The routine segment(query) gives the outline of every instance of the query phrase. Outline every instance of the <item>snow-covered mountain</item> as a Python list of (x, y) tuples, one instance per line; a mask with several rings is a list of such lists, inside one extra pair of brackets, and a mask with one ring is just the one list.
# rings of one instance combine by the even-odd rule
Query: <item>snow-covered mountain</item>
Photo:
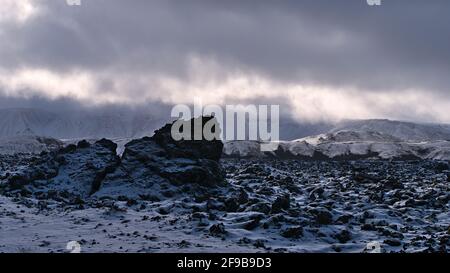
[(225, 143), (224, 154), (229, 157), (269, 157), (315, 159), (347, 159), (370, 158), (393, 159), (425, 159), (450, 160), (450, 126), (441, 124), (418, 124), (406, 122), (383, 120), (359, 120), (357, 121), (346, 121), (338, 125), (327, 133), (287, 142), (279, 142), (278, 149), (269, 153), (260, 151), (261, 143), (249, 141), (233, 141)]
[(38, 109), (34, 109), (14, 108), (16, 109), (0, 109), (0, 137), (29, 136), (33, 135), (51, 137), (59, 139), (92, 138), (114, 138), (121, 137), (138, 138), (147, 135), (152, 134), (157, 125), (157, 121), (148, 113), (134, 112), (106, 111), (101, 113), (95, 112), (73, 112), (55, 113), (48, 111)]
[(383, 119), (373, 119), (369, 120), (347, 120), (340, 123), (330, 132), (335, 133), (342, 131), (359, 132), (377, 132), (377, 133), (393, 137), (401, 140), (410, 142), (429, 141), (436, 141), (445, 140), (450, 141), (450, 125), (448, 124), (411, 123), (413, 122), (394, 121)]
[(33, 136), (17, 136), (13, 137), (0, 138), (0, 154), (10, 154), (27, 153), (34, 154), (39, 153), (45, 151), (55, 150), (63, 147), (64, 143), (56, 139), (52, 138)]

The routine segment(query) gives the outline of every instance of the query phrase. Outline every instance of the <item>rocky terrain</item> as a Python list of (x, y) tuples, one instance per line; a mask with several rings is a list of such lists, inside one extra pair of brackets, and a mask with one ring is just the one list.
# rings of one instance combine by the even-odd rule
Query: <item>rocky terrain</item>
[(339, 131), (339, 132), (292, 141), (285, 141), (277, 142), (276, 149), (269, 152), (260, 150), (263, 142), (253, 141), (232, 141), (225, 143), (224, 157), (231, 158), (267, 158), (290, 159), (315, 160), (346, 160), (369, 159), (394, 160), (439, 160), (450, 161), (450, 141), (409, 142), (393, 138), (392, 136), (379, 134), (378, 132), (367, 132)]
[(230, 158), (268, 158), (314, 160), (353, 160), (362, 159), (403, 160), (450, 160), (450, 126), (446, 124), (424, 124), (386, 120), (350, 120), (340, 122), (332, 129), (321, 134), (306, 137), (291, 141), (279, 141), (277, 149), (270, 152), (261, 152), (261, 142), (255, 141), (229, 141), (225, 143), (224, 156)]
[[(150, 137), (134, 140), (126, 144), (122, 156), (116, 155), (117, 144), (105, 139), (92, 143), (85, 141), (58, 150), (37, 155), (2, 155), (0, 163), (0, 252), (67, 252), (66, 245), (69, 241), (78, 241), (83, 252), (372, 252), (375, 245), (380, 252), (448, 252), (450, 245), (450, 169), (447, 161), (320, 160), (276, 159), (221, 159), (223, 145), (221, 141), (174, 141), (169, 137), (171, 125), (167, 124)], [(203, 124), (212, 118), (203, 118)]]
[[(9, 193), (19, 190), (22, 194), (35, 196), (43, 195), (47, 198), (52, 198), (56, 195), (73, 196), (79, 199), (83, 199), (92, 197), (125, 198), (134, 198), (151, 195), (155, 192), (161, 192), (169, 194), (170, 190), (185, 185), (214, 186), (224, 183), (223, 173), (218, 161), (221, 156), (223, 145), (220, 140), (210, 141), (175, 141), (170, 137), (171, 123), (155, 132), (154, 136), (131, 141), (125, 145), (124, 151), (121, 157), (116, 154), (117, 146), (113, 141), (103, 139), (91, 144), (86, 141), (80, 141), (77, 145), (72, 144), (58, 150), (49, 152), (43, 152), (39, 155), (31, 158), (27, 168), (11, 174), (3, 174), (7, 181), (3, 186), (4, 190)], [(203, 124), (211, 119), (204, 117)]]

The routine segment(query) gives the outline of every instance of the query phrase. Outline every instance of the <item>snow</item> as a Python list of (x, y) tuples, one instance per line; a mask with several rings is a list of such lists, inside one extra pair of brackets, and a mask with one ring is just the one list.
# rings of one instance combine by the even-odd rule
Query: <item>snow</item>
[[(315, 151), (331, 159), (343, 156), (358, 156), (385, 159), (410, 158), (416, 158), (438, 160), (450, 160), (450, 142), (446, 141), (416, 143), (402, 142), (376, 142), (366, 141), (344, 142), (326, 142), (315, 145), (304, 141), (306, 140), (280, 143), (279, 147), (294, 156), (308, 157), (313, 158)], [(261, 152), (259, 142), (246, 141), (237, 143), (233, 142), (225, 142), (224, 153), (230, 157), (249, 157), (258, 158), (267, 157), (266, 153)]]
[(314, 152), (314, 147), (309, 143), (305, 141), (297, 141), (290, 143), (288, 142), (283, 144), (283, 146), (287, 146), (287, 149), (284, 149), (289, 151), (294, 155), (296, 155), (313, 156)]
[(223, 153), (228, 156), (235, 156), (237, 155), (241, 157), (256, 157), (261, 156), (261, 142), (255, 141), (231, 141), (229, 142), (225, 142)]
[(249, 248), (231, 244), (224, 244), (222, 239), (205, 235), (199, 237), (199, 233), (194, 227), (178, 229), (166, 223), (179, 219), (177, 215), (164, 216), (150, 209), (144, 211), (128, 210), (122, 212), (105, 209), (98, 209), (92, 208), (84, 210), (60, 211), (43, 211), (14, 203), (11, 199), (0, 196), (0, 231), (2, 235), (0, 239), (0, 252), (34, 253), (39, 252), (68, 252), (66, 245), (71, 241), (78, 241), (81, 245), (81, 252), (206, 252), (210, 251), (229, 252), (248, 252)]

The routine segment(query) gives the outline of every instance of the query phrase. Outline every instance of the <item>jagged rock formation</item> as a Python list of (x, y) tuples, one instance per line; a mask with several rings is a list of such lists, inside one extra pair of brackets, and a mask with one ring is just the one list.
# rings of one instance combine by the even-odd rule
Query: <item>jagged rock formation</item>
[[(131, 197), (142, 196), (153, 196), (157, 193), (163, 193), (163, 195), (170, 196), (179, 189), (176, 187), (186, 184), (192, 184), (209, 187), (224, 184), (224, 175), (218, 162), (222, 153), (223, 143), (219, 140), (208, 141), (206, 140), (188, 140), (174, 141), (170, 134), (173, 123), (167, 125), (156, 131), (153, 137), (147, 137), (129, 142), (125, 147), (120, 166), (116, 170), (103, 181), (102, 189), (95, 195), (100, 196), (114, 196), (123, 195)], [(203, 125), (212, 119), (211, 117), (203, 117), (202, 123)]]
[(108, 140), (103, 139), (92, 145), (80, 142), (78, 146), (74, 145), (70, 145), (55, 152), (46, 153), (42, 153), (40, 157), (36, 157), (34, 161), (28, 168), (21, 172), (10, 177), (6, 187), (11, 190), (20, 190), (29, 194), (33, 193), (44, 198), (48, 195), (55, 195), (62, 194), (62, 197), (72, 195), (78, 195), (84, 198), (97, 190), (102, 180), (108, 172), (113, 172), (120, 162), (120, 158), (115, 154), (116, 144)]
[[(153, 137), (146, 137), (132, 141), (125, 145), (125, 150), (121, 158), (116, 153), (117, 145), (109, 140), (103, 139), (92, 144), (82, 141), (75, 145), (70, 145), (55, 152), (43, 153), (25, 170), (11, 176), (4, 187), (5, 191), (20, 191), (24, 194), (31, 194), (39, 196), (63, 199), (73, 195), (84, 199), (91, 196), (100, 197), (122, 197), (133, 198), (152, 195), (159, 193), (168, 196), (177, 191), (179, 186), (187, 184), (209, 187), (220, 185), (224, 182), (224, 176), (218, 163), (223, 147), (221, 140), (187, 140), (177, 141), (173, 140), (170, 134), (173, 123), (165, 126), (156, 132)], [(202, 125), (209, 121), (213, 117), (202, 117)]]

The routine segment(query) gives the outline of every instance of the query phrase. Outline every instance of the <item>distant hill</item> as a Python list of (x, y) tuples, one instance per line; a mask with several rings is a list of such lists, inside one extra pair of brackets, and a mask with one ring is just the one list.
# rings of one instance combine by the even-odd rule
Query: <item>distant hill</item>
[[(426, 124), (386, 120), (346, 120), (333, 126), (329, 124), (306, 124), (298, 123), (296, 127), (292, 120), (286, 119), (280, 122), (280, 131), (282, 140), (287, 136), (293, 140), (295, 135), (300, 138), (292, 141), (281, 141), (277, 151), (271, 153), (261, 152), (260, 143), (256, 141), (232, 141), (225, 143), (224, 155), (230, 157), (266, 157), (316, 159), (357, 159), (361, 158), (404, 159), (433, 159), (450, 160), (450, 124)], [(58, 146), (57, 140), (62, 140), (66, 143), (73, 143), (81, 139), (93, 140), (103, 138), (108, 138), (116, 141), (119, 145), (118, 153), (127, 140), (153, 135), (154, 129), (169, 121), (155, 118), (147, 112), (116, 111), (80, 112), (60, 112), (56, 113), (44, 110), (20, 108), (13, 109), (0, 109), (0, 147), (3, 153), (22, 152), (37, 152)], [(48, 146), (45, 141), (41, 143), (45, 139), (52, 140), (52, 145)]]
[(450, 140), (450, 124), (436, 124), (416, 123), (399, 121), (395, 121), (383, 119), (372, 119), (370, 120), (349, 120), (339, 123), (330, 133), (337, 133), (340, 131), (365, 132), (376, 132), (405, 141), (427, 141)]
[(60, 139), (89, 138), (115, 138), (119, 137), (136, 138), (153, 134), (154, 129), (158, 127), (158, 121), (153, 118), (150, 114), (144, 113), (115, 112), (113, 111), (97, 113), (89, 112), (84, 113), (76, 112), (72, 112), (56, 113), (44, 110), (24, 108), (15, 108), (13, 109), (0, 109), (0, 138), (19, 136), (42, 136)]
[(385, 120), (359, 120), (355, 121), (344, 121), (326, 133), (302, 138), (292, 141), (280, 141), (277, 151), (269, 152), (260, 152), (260, 143), (253, 141), (232, 141), (225, 144), (224, 155), (230, 157), (267, 157), (313, 159), (355, 159), (366, 158), (389, 159), (425, 159), (450, 160), (450, 125), (442, 124), (419, 124), (408, 122)]

